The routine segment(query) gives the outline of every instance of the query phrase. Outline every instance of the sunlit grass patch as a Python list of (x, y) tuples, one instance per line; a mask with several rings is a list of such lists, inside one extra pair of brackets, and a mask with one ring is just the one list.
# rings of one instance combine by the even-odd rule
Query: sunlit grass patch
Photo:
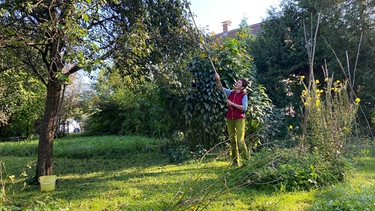
[(246, 192), (239, 190), (248, 196), (250, 196), (249, 202), (250, 206), (248, 206), (248, 210), (276, 211), (283, 211), (287, 210), (290, 211), (311, 210), (314, 199), (314, 194), (316, 190), (308, 191), (281, 192), (259, 191), (250, 189)]
[(375, 180), (374, 176), (373, 175), (375, 167), (375, 157), (365, 156), (366, 157), (362, 157), (358, 158), (358, 162), (356, 164), (357, 173), (356, 171), (357, 176), (366, 177), (366, 179), (371, 179)]
[(316, 197), (316, 201), (314, 206), (314, 210), (374, 210), (375, 206), (375, 195), (373, 194), (375, 191), (375, 184), (368, 184), (358, 183), (354, 180), (352, 181), (337, 185), (338, 186), (328, 187), (326, 190), (322, 191), (320, 195)]
[[(60, 150), (60, 154), (54, 158), (54, 172), (58, 177), (55, 192), (41, 192), (39, 186), (29, 186), (24, 182), (30, 176), (34, 176), (35, 172), (36, 155), (32, 156), (24, 156), (22, 143), (7, 145), (14, 150), (15, 156), (1, 156), (1, 160), (6, 164), (6, 175), (14, 175), (14, 184), (5, 176), (6, 196), (1, 209), (42, 210), (184, 210), (273, 210), (313, 210), (320, 207), (329, 207), (339, 199), (348, 204), (355, 200), (372, 204), (372, 195), (374, 191), (373, 180), (374, 159), (371, 153), (366, 156), (356, 157), (356, 165), (345, 183), (338, 183), (333, 186), (306, 191), (296, 191), (292, 192), (268, 189), (254, 188), (241, 184), (239, 176), (248, 168), (256, 168), (253, 164), (243, 168), (230, 167), (228, 160), (223, 159), (197, 160), (190, 160), (178, 164), (169, 162), (168, 158), (159, 150), (146, 150), (147, 146), (157, 146), (154, 139), (137, 141), (138, 138), (130, 137), (129, 142), (136, 151), (129, 152), (127, 148), (123, 154), (112, 153), (112, 157), (102, 153), (99, 148), (104, 146), (110, 151), (119, 148), (118, 144), (127, 144), (127, 137), (100, 137), (89, 139), (84, 138), (68, 139), (61, 139), (57, 141), (56, 150)], [(76, 158), (68, 156), (69, 149), (82, 147), (83, 143), (96, 147), (81, 148), (84, 156)], [(25, 142), (25, 149), (33, 148), (30, 142)], [(340, 194), (346, 191), (347, 195)], [(335, 198), (336, 201), (328, 201)], [(172, 209), (178, 207), (182, 209)]]

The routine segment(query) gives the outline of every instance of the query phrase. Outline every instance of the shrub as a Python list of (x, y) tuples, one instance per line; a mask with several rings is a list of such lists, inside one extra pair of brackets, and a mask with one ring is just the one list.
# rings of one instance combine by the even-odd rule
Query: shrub
[(337, 160), (333, 163), (332, 160), (328, 160), (319, 153), (312, 153), (296, 148), (289, 149), (285, 148), (276, 148), (272, 150), (265, 148), (253, 156), (246, 164), (245, 168), (241, 173), (241, 183), (246, 183), (253, 187), (261, 189), (272, 189), (278, 191), (308, 190), (311, 189), (342, 181), (348, 169), (348, 164), (346, 160), (342, 159)]
[(345, 151), (346, 144), (352, 133), (353, 125), (358, 109), (359, 97), (354, 101), (351, 95), (351, 90), (348, 89), (348, 81), (342, 82), (338, 80), (334, 82), (333, 78), (326, 77), (322, 86), (320, 80), (312, 80), (311, 86), (305, 88), (302, 94), (302, 100), (304, 104), (304, 124), (303, 124), (305, 139), (304, 145), (312, 151), (316, 151), (329, 158), (335, 160), (337, 156), (341, 156)]
[(184, 136), (182, 132), (176, 132), (170, 140), (160, 140), (159, 142), (159, 146), (161, 151), (168, 159), (170, 163), (181, 163), (188, 160), (193, 159), (198, 159), (204, 156), (207, 151), (204, 147), (203, 145), (196, 145), (193, 149), (190, 145), (190, 143), (186, 142)]

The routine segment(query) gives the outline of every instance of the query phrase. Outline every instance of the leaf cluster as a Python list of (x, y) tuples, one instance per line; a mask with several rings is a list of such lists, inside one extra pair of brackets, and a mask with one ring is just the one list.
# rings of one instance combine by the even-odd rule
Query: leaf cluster
[(43, 97), (45, 94), (45, 88), (42, 83), (29, 74), (20, 72), (14, 75), (15, 71), (8, 70), (0, 74), (0, 111), (3, 115), (0, 114), (0, 132), (1, 137), (19, 136), (28, 137), (31, 135), (34, 129), (34, 121), (40, 118), (43, 112), (44, 104)]

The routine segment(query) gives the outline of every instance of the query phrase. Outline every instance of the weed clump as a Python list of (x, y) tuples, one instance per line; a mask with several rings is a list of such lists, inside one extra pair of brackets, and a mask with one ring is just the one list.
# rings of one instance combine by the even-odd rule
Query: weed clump
[(242, 170), (240, 172), (241, 183), (247, 184), (251, 187), (264, 190), (279, 191), (283, 192), (287, 191), (308, 190), (343, 181), (349, 169), (349, 162), (342, 158), (335, 160), (329, 160), (320, 154), (315, 152), (311, 153), (305, 151), (298, 148), (281, 148), (277, 147), (271, 150), (265, 148), (253, 155), (250, 160), (246, 163), (246, 167)]

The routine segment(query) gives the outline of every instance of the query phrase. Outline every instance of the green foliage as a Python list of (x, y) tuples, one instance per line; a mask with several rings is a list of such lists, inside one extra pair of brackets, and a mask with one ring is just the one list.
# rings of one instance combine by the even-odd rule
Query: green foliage
[(0, 73), (0, 89), (2, 89), (1, 93), (0, 104), (1, 111), (4, 113), (5, 121), (0, 123), (0, 136), (4, 138), (12, 136), (20, 136), (28, 138), (34, 133), (34, 126), (35, 120), (40, 118), (42, 115), (44, 104), (43, 97), (45, 93), (45, 86), (32, 75), (27, 73), (23, 73), (19, 70), (10, 70)]
[(3, 210), (11, 210), (15, 208), (17, 209), (17, 207), (12, 205), (10, 206), (4, 206), (3, 204), (9, 203), (9, 201), (11, 201), (10, 193), (15, 183), (15, 179), (16, 179), (15, 175), (11, 174), (6, 170), (6, 166), (2, 159), (1, 161), (0, 159), (0, 209)]
[(353, 124), (358, 110), (358, 104), (360, 99), (351, 99), (347, 81), (341, 82), (338, 80), (334, 82), (333, 78), (326, 78), (323, 85), (321, 85), (319, 80), (313, 80), (310, 87), (305, 86), (305, 89), (302, 94), (302, 100), (304, 103), (304, 107), (305, 121), (303, 125), (304, 133), (306, 137), (306, 143), (311, 151), (315, 151), (330, 159), (334, 160), (338, 157), (343, 157), (340, 154), (344, 153), (346, 148), (348, 139), (351, 137), (352, 132), (355, 128)]
[(116, 49), (114, 52), (114, 62), (123, 75), (131, 76), (133, 79), (138, 80), (144, 76), (153, 74), (157, 78), (162, 78), (177, 74), (178, 68), (170, 68), (173, 67), (180, 67), (184, 65), (191, 55), (197, 49), (199, 40), (197, 31), (189, 21), (186, 6), (186, 1), (175, 0), (171, 1), (160, 0), (156, 1), (144, 1), (133, 0), (129, 1), (122, 1), (118, 3), (109, 5), (120, 15), (114, 17), (116, 34), (118, 34), (117, 40), (121, 41), (116, 44)]
[(93, 104), (90, 110), (92, 114), (87, 122), (85, 129), (89, 134), (143, 134), (149, 136), (160, 137), (167, 134), (175, 128), (170, 120), (170, 112), (168, 112), (166, 99), (165, 90), (158, 88), (154, 83), (144, 81), (136, 83), (130, 76), (122, 77), (118, 71), (113, 70), (110, 74), (106, 75), (105, 71), (101, 73), (95, 86), (96, 93), (93, 97)]
[(296, 148), (274, 148), (272, 150), (265, 148), (254, 154), (246, 164), (249, 166), (244, 169), (242, 173), (243, 182), (247, 183), (252, 187), (257, 187), (257, 189), (268, 189), (281, 192), (285, 191), (308, 190), (336, 183), (343, 180), (348, 170), (348, 162), (343, 159), (339, 159), (334, 162), (317, 153), (312, 153)]
[(375, 197), (373, 193), (375, 187), (374, 185), (368, 186), (361, 185), (355, 184), (349, 184), (349, 183), (345, 186), (341, 186), (329, 188), (327, 192), (322, 195), (318, 196), (318, 200), (315, 202), (313, 210), (319, 211), (342, 210), (354, 211), (357, 210), (369, 211), (374, 209), (375, 203)]
[[(42, 121), (42, 127), (40, 127), (40, 139), (37, 170), (36, 177), (53, 173), (53, 141), (57, 124), (57, 116), (59, 111), (62, 87), (68, 76), (82, 69), (90, 69), (86, 66), (95, 66), (101, 64), (108, 56), (103, 53), (109, 51), (107, 43), (114, 40), (110, 31), (103, 30), (102, 25), (109, 26), (108, 17), (103, 17), (108, 14), (103, 5), (105, 1), (99, 0), (86, 1), (80, 0), (74, 1), (43, 1), (36, 3), (28, 1), (0, 1), (0, 8), (1, 12), (0, 24), (3, 29), (0, 35), (0, 40), (4, 40), (2, 47), (6, 52), (5, 60), (10, 58), (9, 62), (4, 63), (2, 69), (14, 69), (15, 66), (24, 73), (30, 73), (47, 87), (47, 94), (39, 95), (45, 99), (45, 103)], [(92, 18), (89, 24), (85, 20), (87, 16), (91, 17), (96, 15), (96, 18)], [(98, 50), (96, 44), (100, 45), (101, 50)]]
[(195, 79), (192, 85), (190, 93), (186, 97), (183, 102), (184, 107), (182, 112), (186, 120), (186, 128), (183, 130), (187, 132), (187, 139), (191, 141), (192, 146), (199, 144), (201, 144), (208, 148), (219, 142), (218, 139), (223, 133), (225, 124), (224, 119), (225, 109), (221, 101), (223, 100), (223, 96), (221, 92), (217, 90), (213, 72), (207, 59), (203, 54), (203, 58), (197, 56), (189, 66), (188, 68), (193, 75)]
[[(246, 173), (244, 177), (257, 187), (260, 184), (269, 184), (277, 190), (283, 191), (300, 190), (300, 189), (307, 190), (319, 187), (339, 181), (342, 181), (348, 169), (343, 154), (346, 147), (346, 141), (350, 137), (353, 124), (357, 110), (358, 99), (351, 101), (347, 89), (348, 86), (346, 82), (333, 82), (333, 78), (326, 78), (323, 87), (318, 88), (321, 83), (317, 80), (312, 80), (311, 85), (302, 92), (302, 99), (304, 103), (304, 107), (305, 121), (302, 123), (304, 131), (302, 140), (298, 140), (294, 147), (289, 149), (280, 149), (276, 148), (272, 150), (264, 149), (253, 157), (249, 163), (255, 165), (255, 170)], [(304, 77), (301, 77), (301, 82), (303, 82)]]
[(246, 78), (251, 82), (247, 90), (249, 99), (248, 120), (249, 125), (248, 134), (255, 137), (251, 142), (257, 142), (260, 136), (265, 136), (277, 131), (276, 127), (269, 133), (271, 129), (267, 132), (267, 125), (274, 123), (276, 118), (271, 117), (274, 112), (272, 104), (261, 85), (259, 85), (253, 75), (252, 66), (252, 59), (248, 53), (248, 49), (251, 48), (250, 41), (252, 37), (248, 27), (243, 26), (238, 33), (235, 38), (226, 37), (224, 38), (218, 38), (211, 44), (209, 52), (202, 52), (201, 55), (194, 57), (193, 61), (188, 65), (188, 70), (193, 74), (193, 80), (190, 89), (183, 102), (184, 108), (183, 112), (185, 116), (187, 127), (187, 136), (193, 145), (201, 144), (207, 148), (210, 148), (224, 139), (223, 134), (225, 134), (225, 123), (224, 119), (226, 110), (225, 97), (221, 90), (217, 89), (212, 66), (208, 57), (211, 58), (220, 75), (224, 87), (231, 87), (240, 78)]
[(144, 2), (135, 0), (114, 3), (108, 6), (118, 15), (114, 16), (114, 34), (117, 34), (115, 48), (112, 52), (114, 65), (107, 69), (103, 70), (95, 89), (98, 93), (94, 98), (94, 102), (91, 111), (92, 115), (88, 125), (89, 131), (101, 134), (141, 134), (160, 137), (169, 136), (180, 127), (182, 117), (180, 113), (181, 104), (177, 104), (182, 93), (186, 91), (186, 86), (189, 77), (184, 67), (191, 57), (191, 54), (197, 50), (198, 41), (196, 29), (188, 22), (185, 1), (152, 1)]
[[(348, 170), (348, 163), (343, 156), (348, 147), (348, 140), (351, 136), (354, 122), (360, 100), (351, 98), (350, 91), (348, 91), (348, 83), (337, 81), (327, 77), (323, 84), (318, 80), (312, 80), (310, 86), (306, 86), (303, 82), (304, 76), (300, 79), (305, 89), (302, 93), (302, 100), (304, 104), (304, 108), (303, 135), (301, 139), (297, 139), (292, 133), (292, 142), (296, 142), (292, 148), (263, 148), (262, 151), (255, 153), (248, 163), (249, 167), (245, 169), (243, 175), (244, 181), (254, 186), (261, 188), (274, 188), (279, 191), (308, 190), (334, 183), (343, 180)], [(291, 144), (278, 143), (277, 146), (287, 146)]]
[[(95, 89), (97, 93), (95, 102), (92, 108), (93, 113), (86, 128), (90, 133), (105, 134), (142, 134), (161, 137), (170, 137), (176, 130), (184, 133), (185, 141), (189, 142), (191, 150), (198, 145), (202, 145), (207, 149), (222, 141), (225, 133), (225, 113), (226, 107), (223, 93), (217, 89), (212, 68), (206, 52), (195, 56), (186, 68), (184, 73), (181, 68), (185, 66), (166, 65), (165, 69), (159, 69), (158, 64), (152, 67), (162, 71), (149, 76), (140, 76), (135, 73), (125, 77), (122, 70), (114, 68), (109, 74), (103, 71), (100, 75)], [(249, 119), (253, 119), (250, 131), (257, 134), (252, 136), (266, 136), (270, 131), (273, 136), (277, 133), (277, 128), (264, 126), (270, 124), (277, 124), (273, 115), (273, 107), (262, 87), (257, 85), (251, 74), (251, 59), (247, 53), (249, 46), (250, 32), (244, 28), (235, 39), (228, 38), (212, 44), (210, 54), (215, 55), (212, 60), (217, 66), (225, 85), (229, 87), (240, 77), (248, 77), (253, 84), (248, 88), (250, 98), (249, 109)]]
[(299, 105), (299, 99), (294, 96), (286, 93), (298, 91), (298, 87), (294, 80), (288, 80), (295, 74), (300, 74), (308, 71), (308, 67), (306, 62), (306, 52), (304, 42), (302, 20), (305, 16), (298, 11), (293, 3), (283, 5), (282, 10), (278, 11), (269, 11), (269, 17), (262, 24), (262, 30), (253, 41), (253, 46), (250, 50), (251, 54), (254, 58), (254, 62), (257, 72), (257, 80), (266, 87), (266, 92), (274, 104), (279, 108), (284, 109), (293, 106)]
[[(373, 43), (374, 27), (374, 1), (354, 1), (350, 0), (340, 1), (329, 1), (285, 0), (280, 5), (280, 9), (270, 10), (267, 18), (262, 24), (262, 30), (255, 40), (251, 51), (257, 71), (257, 77), (260, 83), (265, 85), (269, 96), (278, 108), (285, 109), (287, 113), (291, 112), (286, 124), (296, 122), (295, 117), (299, 118), (302, 116), (299, 109), (299, 94), (303, 88), (299, 84), (295, 77), (301, 75), (308, 75), (309, 67), (306, 61), (306, 48), (315, 51), (314, 58), (314, 70), (316, 78), (323, 81), (324, 77), (321, 67), (328, 63), (330, 71), (338, 78), (347, 78), (352, 77), (352, 84), (356, 95), (368, 103), (362, 104), (365, 116), (369, 117), (373, 110), (373, 86), (368, 86), (373, 78), (372, 70), (375, 63), (373, 57), (375, 50)], [(361, 126), (365, 129), (366, 118), (360, 113)], [(316, 43), (314, 41), (315, 31), (318, 24)], [(347, 61), (347, 65), (342, 65), (343, 61)], [(320, 14), (320, 20), (317, 19)]]
[(173, 135), (172, 139), (165, 139), (159, 140), (159, 145), (160, 149), (163, 154), (163, 155), (167, 157), (170, 163), (182, 163), (188, 161), (192, 159), (199, 159), (203, 157), (206, 153), (208, 151), (202, 145), (198, 145), (194, 147), (192, 147), (190, 143), (187, 143), (183, 133), (182, 132), (178, 132)]
[(190, 154), (191, 154), (190, 148), (189, 146), (185, 144), (181, 144), (177, 145), (178, 144), (174, 143), (167, 142), (168, 144), (162, 148), (162, 152), (167, 156), (170, 163), (181, 163), (186, 161), (191, 158)]
[(284, 120), (285, 116), (283, 113), (283, 111), (275, 107), (272, 102), (269, 98), (263, 85), (258, 85), (258, 87), (254, 87), (251, 92), (251, 95), (249, 95), (249, 110), (246, 117), (247, 121), (247, 126), (246, 137), (251, 137), (252, 140), (249, 146), (255, 148), (259, 144), (265, 144), (279, 138), (285, 137), (285, 134), (283, 134), (281, 128), (285, 127), (285, 123)]
[(5, 202), (6, 196), (5, 182), (4, 181), (5, 177), (3, 180), (3, 172), (5, 168), (4, 166), (5, 166), (2, 160), (0, 160), (0, 189), (1, 187), (0, 194), (0, 201), (2, 205)]
[(72, 119), (79, 121), (81, 121), (83, 116), (87, 115), (87, 106), (90, 102), (88, 98), (92, 93), (93, 91), (87, 81), (82, 74), (77, 73), (69, 76), (69, 83), (65, 83), (63, 87), (63, 91), (64, 95), (61, 100), (62, 100), (60, 105), (58, 118), (61, 120)]

